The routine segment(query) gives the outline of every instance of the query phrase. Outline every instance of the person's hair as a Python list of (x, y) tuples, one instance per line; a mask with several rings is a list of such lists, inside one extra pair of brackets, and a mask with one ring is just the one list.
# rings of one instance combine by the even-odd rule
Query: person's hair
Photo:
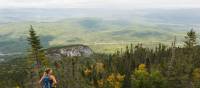
[(47, 68), (45, 71), (46, 74), (49, 74), (51, 70), (50, 68)]

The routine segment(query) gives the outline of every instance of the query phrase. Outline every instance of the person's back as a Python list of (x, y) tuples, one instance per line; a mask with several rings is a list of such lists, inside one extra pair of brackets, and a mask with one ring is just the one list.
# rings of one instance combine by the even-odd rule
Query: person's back
[(55, 80), (55, 76), (52, 75), (52, 70), (51, 69), (47, 69), (44, 73), (42, 77), (39, 82), (40, 83), (42, 83), (42, 88), (55, 88), (57, 83), (56, 78)]
[(43, 82), (42, 87), (43, 88), (52, 88), (52, 82), (49, 76), (47, 74), (43, 79), (42, 84)]

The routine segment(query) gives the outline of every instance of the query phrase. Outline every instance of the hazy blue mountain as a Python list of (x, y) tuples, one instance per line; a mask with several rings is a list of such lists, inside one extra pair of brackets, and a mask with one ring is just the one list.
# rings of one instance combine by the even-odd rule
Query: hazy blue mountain
[(177, 23), (198, 24), (200, 21), (196, 18), (199, 18), (200, 16), (200, 9), (196, 8), (192, 9), (139, 9), (127, 10), (105, 9), (81, 9), (77, 8), (67, 9), (35, 9), (31, 8), (27, 9), (19, 9), (15, 8), (17, 9), (0, 9), (0, 22), (10, 22), (29, 21), (56, 21), (67, 18), (73, 18), (90, 17), (94, 17), (106, 19), (120, 19), (132, 21), (133, 19), (137, 17), (142, 19), (146, 19), (151, 21), (160, 22), (160, 21), (170, 23)]

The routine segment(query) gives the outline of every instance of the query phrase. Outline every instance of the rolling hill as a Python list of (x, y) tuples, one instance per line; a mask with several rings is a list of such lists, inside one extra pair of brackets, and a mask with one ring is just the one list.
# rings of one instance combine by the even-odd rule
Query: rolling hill
[(0, 9), (0, 53), (11, 53), (22, 52), (27, 51), (27, 44), (26, 39), (30, 25), (33, 25), (34, 28), (40, 36), (42, 43), (45, 48), (55, 46), (74, 44), (83, 44), (88, 45), (94, 49), (107, 51), (109, 51), (114, 48), (118, 49), (127, 44), (132, 43), (136, 44), (137, 43), (142, 42), (146, 44), (154, 42), (162, 42), (168, 44), (172, 41), (174, 36), (178, 36), (178, 42), (182, 42), (183, 39), (186, 32), (192, 28), (194, 28), (199, 33), (198, 29), (200, 21), (196, 19), (200, 18), (198, 14), (200, 9), (189, 9), (167, 10), (154, 9), (144, 10), (129, 10), (131, 11), (123, 10), (112, 10), (90, 9), (31, 9)]

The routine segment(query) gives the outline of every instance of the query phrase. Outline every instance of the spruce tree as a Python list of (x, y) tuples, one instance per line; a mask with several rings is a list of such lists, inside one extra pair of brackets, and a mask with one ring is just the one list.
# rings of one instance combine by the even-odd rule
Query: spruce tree
[[(131, 88), (131, 75), (132, 71), (131, 66), (132, 62), (131, 58), (132, 59), (130, 56), (130, 51), (133, 52), (133, 51), (128, 48), (130, 47), (127, 46), (123, 57), (121, 58), (125, 61), (123, 62), (122, 62), (124, 66), (123, 65), (124, 69), (124, 74), (127, 76), (125, 76), (122, 88)], [(132, 49), (132, 44), (131, 47)]]
[(39, 37), (36, 33), (32, 25), (30, 27), (28, 41), (31, 48), (30, 49), (30, 56), (35, 63), (36, 61), (37, 68), (41, 67), (42, 66), (47, 66), (48, 64), (48, 62), (46, 58), (43, 50), (42, 49), (42, 48)]
[(185, 36), (185, 41), (184, 41), (186, 49), (187, 48), (191, 48), (195, 46), (196, 46), (197, 42), (196, 40), (197, 38), (196, 33), (192, 28), (188, 33), (187, 31), (187, 36)]

